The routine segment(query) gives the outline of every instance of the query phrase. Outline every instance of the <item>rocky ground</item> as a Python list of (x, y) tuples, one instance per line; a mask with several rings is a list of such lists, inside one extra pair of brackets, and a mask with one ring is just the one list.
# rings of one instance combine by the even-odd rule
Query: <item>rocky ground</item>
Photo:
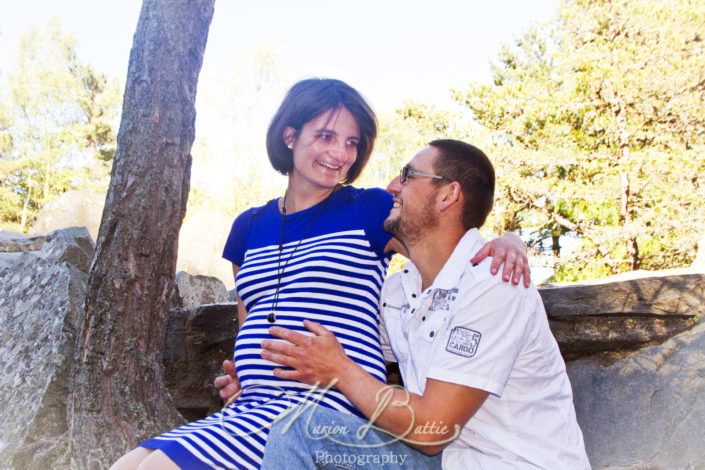
[[(705, 322), (701, 321), (705, 308), (705, 275), (685, 270), (663, 275), (656, 273), (634, 273), (633, 278), (578, 285), (548, 287), (541, 290), (551, 327), (565, 357), (574, 392), (576, 410), (593, 468), (648, 469), (705, 468), (705, 449), (701, 437), (705, 432)], [(68, 468), (66, 400), (75, 342), (83, 315), (82, 302), (94, 247), (87, 229), (72, 228), (32, 237), (0, 232), (0, 421), (0, 468)], [(165, 340), (165, 380), (180, 412), (191, 421), (207, 414), (221, 405), (212, 387), (213, 377), (220, 373), (222, 360), (231, 355), (237, 328), (236, 308), (221, 282), (215, 278), (179, 273), (175, 280), (175, 292)]]

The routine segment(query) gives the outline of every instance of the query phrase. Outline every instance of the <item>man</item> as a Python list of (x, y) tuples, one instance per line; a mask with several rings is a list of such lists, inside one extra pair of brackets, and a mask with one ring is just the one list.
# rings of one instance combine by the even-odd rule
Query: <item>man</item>
[[(309, 336), (279, 327), (271, 327), (271, 333), (287, 341), (263, 341), (263, 358), (290, 368), (275, 371), (278, 376), (324, 387), (332, 383), (375, 425), (389, 434), (368, 427), (365, 420), (319, 407), (293, 421), (280, 423), (271, 430), (263, 468), (331, 466), (358, 468), (366, 465), (405, 468), (440, 468), (491, 468), (589, 468), (581, 433), (575, 417), (569, 380), (536, 288), (524, 289), (503, 282), (489, 273), (489, 260), (473, 266), (465, 257), (483, 245), (478, 231), (492, 208), (495, 179), (491, 163), (480, 149), (455, 140), (437, 140), (418, 153), (388, 187), (395, 201), (384, 227), (407, 246), (411, 262), (385, 282), (380, 303), (386, 359), (398, 361), (406, 390), (388, 388), (347, 357), (334, 335), (319, 324), (307, 321), (305, 327), (314, 334)], [(395, 442), (394, 436), (402, 438), (406, 444)]]

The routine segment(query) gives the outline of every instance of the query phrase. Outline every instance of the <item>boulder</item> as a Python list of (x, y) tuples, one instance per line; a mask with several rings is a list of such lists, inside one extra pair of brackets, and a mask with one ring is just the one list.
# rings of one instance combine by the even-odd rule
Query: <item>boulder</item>
[(166, 334), (164, 360), (165, 369), (164, 374), (166, 385), (178, 409), (187, 421), (194, 421), (220, 409), (222, 405), (217, 393), (213, 387), (213, 381), (216, 376), (222, 374), (222, 362), (227, 358), (232, 359), (235, 337), (237, 333), (237, 306), (233, 302), (200, 306), (196, 308), (170, 310)]
[(21, 252), (10, 269), (0, 269), (0, 402), (0, 461), (15, 469), (56, 468), (69, 468), (68, 455), (68, 431), (66, 404), (76, 336), (82, 321), (88, 262), (92, 256), (92, 244), (86, 230), (71, 230), (53, 232), (38, 252)]
[(0, 253), (11, 253), (40, 250), (44, 243), (46, 237), (40, 236), (31, 236), (12, 232), (0, 231)]
[(615, 282), (610, 280), (540, 289), (552, 331), (558, 342), (564, 357), (568, 360), (587, 356), (598, 353), (610, 353), (613, 360), (621, 354), (649, 345), (656, 344), (693, 327), (705, 304), (705, 275), (679, 271), (676, 275), (663, 276), (658, 273), (650, 273), (648, 278), (642, 273), (634, 274), (634, 278)]
[(40, 211), (36, 221), (30, 230), (30, 235), (43, 235), (55, 230), (70, 227), (86, 227), (93, 240), (96, 241), (104, 207), (105, 195), (81, 190), (69, 190), (56, 199), (46, 204)]
[(176, 274), (175, 282), (174, 297), (171, 305), (176, 308), (191, 309), (207, 304), (222, 303), (229, 302), (228, 293), (224, 285), (218, 278), (209, 276), (197, 275), (191, 275), (186, 272), (182, 271)]
[(186, 271), (193, 274), (198, 274), (216, 277), (222, 281), (229, 290), (234, 286), (234, 282), (231, 264), (222, 258), (222, 252), (232, 224), (232, 217), (217, 211), (206, 211), (188, 215), (181, 228), (179, 236), (179, 250), (177, 264), (177, 271)]
[(678, 334), (659, 345), (643, 348), (609, 364), (594, 359), (584, 359), (568, 362), (567, 367), (573, 390), (577, 417), (584, 435), (587, 452), (594, 468), (612, 467), (641, 469), (654, 468), (674, 469), (705, 468), (705, 447), (702, 442), (705, 431), (705, 321), (701, 320), (692, 330)]
[(0, 270), (6, 268), (10, 268), (20, 257), (21, 253), (10, 253), (0, 252)]

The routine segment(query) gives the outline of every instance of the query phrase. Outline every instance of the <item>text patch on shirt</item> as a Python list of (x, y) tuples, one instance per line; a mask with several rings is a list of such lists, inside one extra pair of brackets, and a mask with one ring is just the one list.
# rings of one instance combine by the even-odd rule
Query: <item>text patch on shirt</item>
[(455, 300), (458, 292), (457, 288), (447, 290), (441, 289), (434, 289), (432, 293), (432, 297), (431, 304), (429, 308), (432, 311), (439, 311), (437, 310), (449, 311), (451, 303)]
[(481, 337), (481, 333), (467, 328), (459, 327), (454, 327), (450, 333), (446, 349), (449, 352), (470, 358), (474, 356), (477, 351)]

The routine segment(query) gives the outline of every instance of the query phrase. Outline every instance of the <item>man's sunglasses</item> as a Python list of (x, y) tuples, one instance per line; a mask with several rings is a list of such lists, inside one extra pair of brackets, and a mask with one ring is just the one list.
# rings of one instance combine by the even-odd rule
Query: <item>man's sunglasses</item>
[(408, 180), (417, 177), (427, 177), (435, 179), (440, 179), (445, 180), (450, 182), (451, 180), (443, 176), (436, 175), (416, 170), (408, 166), (404, 166), (401, 170), (399, 176), (401, 184), (405, 184)]

